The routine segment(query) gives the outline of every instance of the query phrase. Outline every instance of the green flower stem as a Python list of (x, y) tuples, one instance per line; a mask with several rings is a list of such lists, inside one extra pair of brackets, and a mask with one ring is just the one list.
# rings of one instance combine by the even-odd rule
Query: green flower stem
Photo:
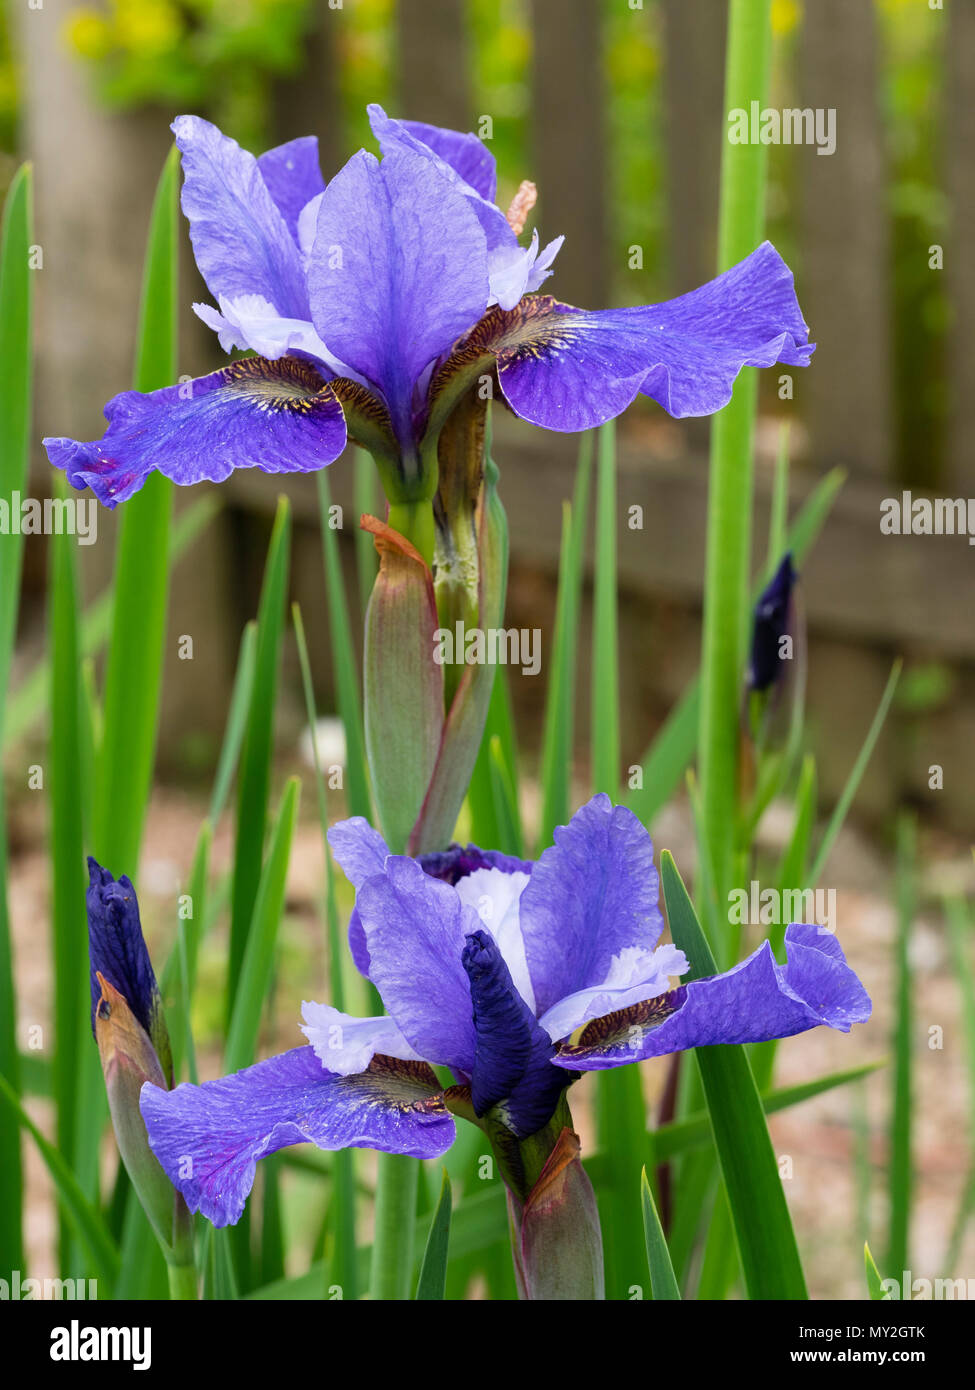
[(435, 542), (435, 525), (432, 504), (428, 498), (416, 501), (398, 502), (390, 501), (388, 519), (389, 526), (408, 539), (428, 565), (432, 566)]
[[(749, 572), (753, 491), (753, 441), (757, 394), (756, 370), (747, 367), (740, 375), (731, 403), (715, 417), (712, 425), (699, 744), (703, 832), (710, 851), (717, 905), (726, 902), (733, 874), (733, 854), (738, 788), (739, 707), (749, 608)], [(734, 145), (724, 140), (721, 166), (718, 271), (724, 270), (753, 251), (763, 237), (768, 149), (762, 145)], [(771, 49), (771, 0), (730, 0), (724, 109), (748, 108), (752, 100), (767, 105)], [(728, 966), (724, 941), (716, 941), (720, 965)]]
[(190, 1262), (168, 1263), (167, 1268), (169, 1284), (170, 1299), (174, 1301), (192, 1301), (198, 1299), (198, 1291), (196, 1270), (192, 1260)]
[(413, 1158), (381, 1153), (378, 1163), (375, 1214), (375, 1228), (370, 1277), (370, 1298), (374, 1301), (387, 1300), (401, 1301), (410, 1299), (414, 1260), (414, 1232), (420, 1161)]

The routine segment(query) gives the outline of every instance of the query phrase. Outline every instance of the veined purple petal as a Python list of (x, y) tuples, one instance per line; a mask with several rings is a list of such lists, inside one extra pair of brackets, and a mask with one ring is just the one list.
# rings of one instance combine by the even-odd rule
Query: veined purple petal
[(384, 153), (404, 146), (415, 149), (417, 142), (425, 146), (453, 170), (460, 180), (485, 200), (494, 203), (496, 198), (496, 162), (487, 145), (474, 133), (463, 133), (417, 121), (401, 120), (388, 117), (380, 106), (373, 104), (368, 107), (370, 123)]
[(591, 312), (569, 306), (545, 295), (525, 298), (511, 312), (493, 308), (459, 344), (450, 358), (439, 368), (431, 390), (434, 398), (460, 373), (469, 380), (495, 359), (500, 385), (511, 408), (521, 417), (551, 430), (574, 431), (590, 428), (621, 413), (640, 392), (653, 397), (673, 416), (706, 415), (721, 409), (730, 399), (734, 380), (743, 366), (807, 365), (813, 349), (796, 299), (792, 273), (767, 241), (745, 260), (696, 291), (660, 305)]
[(53, 466), (65, 469), (71, 486), (81, 489), (88, 485), (105, 506), (112, 508), (137, 492), (154, 469), (180, 485), (223, 480), (236, 468), (256, 467), (267, 473), (312, 471), (331, 463), (345, 448), (346, 426), (342, 408), (334, 392), (315, 369), (300, 360), (286, 357), (274, 363), (261, 358), (243, 359), (205, 377), (145, 394), (130, 390), (115, 397), (104, 407), (109, 426), (101, 440), (86, 443), (65, 438), (47, 438), (43, 442)]
[(543, 1127), (552, 1116), (569, 1077), (551, 1065), (554, 1046), (518, 992), (495, 940), (484, 930), (469, 934), (462, 959), (469, 978), (476, 1042), (474, 1063), (471, 1073), (471, 1100), (479, 1118), (500, 1104), (506, 1126), (519, 1136), (528, 1136)]
[(447, 182), (466, 197), (484, 233), (489, 251), (497, 247), (518, 244), (503, 211), (495, 204), (496, 174), (494, 157), (478, 137), (428, 125), (390, 118), (378, 104), (367, 107), (372, 129), (385, 158), (405, 153), (421, 156)]
[(198, 117), (183, 115), (171, 124), (181, 154), (184, 177), (181, 204), (189, 223), (196, 262), (213, 296), (235, 299), (243, 295), (259, 295), (269, 301), (283, 318), (308, 319), (308, 295), (298, 246), (261, 173), (256, 159), (212, 124)]
[(367, 879), (358, 892), (357, 904), (369, 955), (369, 972), (387, 1010), (413, 1048), (424, 1058), (468, 1074), (473, 1064), (475, 1043), (469, 983), (461, 959), (467, 935), (480, 925), (476, 913), (464, 907), (454, 888), (425, 874), (417, 862), (404, 856), (389, 856), (382, 874)]
[(649, 834), (626, 807), (612, 805), (607, 795), (599, 794), (577, 812), (567, 826), (555, 828), (555, 843), (537, 861), (520, 902), (520, 923), (539, 1016), (576, 991), (603, 984), (609, 975), (614, 957), (627, 948), (638, 947), (646, 954), (654, 949), (664, 926), (658, 903), (658, 878)]
[(221, 296), (219, 312), (206, 304), (193, 304), (194, 311), (203, 322), (218, 333), (221, 347), (228, 352), (236, 348), (252, 350), (262, 357), (273, 360), (289, 354), (299, 354), (313, 359), (324, 368), (329, 375), (354, 378), (354, 374), (332, 355), (319, 337), (310, 321), (282, 318), (268, 301), (260, 296), (253, 295), (231, 300)]
[(307, 136), (298, 138), (271, 149), (257, 158), (257, 166), (274, 202), (278, 208), (296, 241), (298, 236), (298, 218), (304, 206), (323, 191), (325, 186), (320, 167), (317, 136)]
[(482, 315), (488, 296), (485, 240), (468, 202), (421, 156), (401, 152), (379, 161), (360, 150), (330, 182), (321, 200), (317, 234), (308, 273), (313, 323), (328, 348), (383, 393), (401, 443), (412, 449), (413, 389), (422, 372)]
[(393, 1020), (387, 1016), (360, 1018), (343, 1013), (331, 1006), (312, 1002), (302, 1002), (302, 1030), (322, 1064), (330, 1072), (345, 1076), (365, 1071), (377, 1053), (403, 1060), (423, 1060), (405, 1039)]
[(750, 1043), (791, 1036), (822, 1024), (847, 1032), (854, 1023), (865, 1022), (872, 1012), (869, 996), (848, 964), (836, 938), (826, 928), (796, 923), (786, 929), (787, 965), (778, 965), (767, 940), (747, 959), (723, 974), (691, 982), (673, 991), (588, 1024), (576, 1044), (564, 1044), (553, 1059), (556, 1065), (579, 1070), (597, 1070), (697, 1047), (729, 1043)]
[(455, 1138), (454, 1121), (445, 1108), (436, 1076), (425, 1064), (376, 1056), (365, 1073), (346, 1077), (330, 1075), (322, 1066), (309, 1045), (266, 1060), (238, 1073), (197, 1086), (184, 1083), (168, 1093), (153, 1085), (143, 1086), (140, 1104), (152, 1149), (171, 1182), (182, 1193), (191, 1212), (201, 1211), (216, 1227), (237, 1223), (253, 1184), (257, 1160), (292, 1144), (310, 1142), (327, 1151), (356, 1146), (422, 1158), (439, 1157)]
[(670, 977), (684, 974), (689, 967), (685, 954), (669, 942), (649, 953), (639, 947), (627, 947), (613, 958), (605, 980), (577, 991), (556, 1003), (538, 1021), (553, 1040), (565, 1039), (585, 1023), (622, 1010), (633, 1004), (657, 997), (670, 991)]
[[(390, 852), (382, 835), (369, 824), (364, 817), (352, 817), (332, 826), (328, 832), (328, 839), (334, 855), (349, 882), (358, 890), (368, 878), (383, 872), (386, 859)], [(350, 950), (357, 968), (364, 977), (369, 978), (369, 953), (357, 905), (353, 908), (348, 927), (348, 939)]]

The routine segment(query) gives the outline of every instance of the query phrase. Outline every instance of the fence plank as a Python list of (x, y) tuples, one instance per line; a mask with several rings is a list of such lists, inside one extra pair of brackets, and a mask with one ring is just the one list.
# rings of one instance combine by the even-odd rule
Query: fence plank
[(975, 23), (975, 5), (958, 3), (948, 6), (948, 36), (947, 69), (949, 118), (946, 122), (947, 160), (946, 180), (950, 203), (950, 244), (945, 249), (945, 261), (951, 300), (950, 393), (949, 475), (951, 487), (964, 490), (968, 496), (975, 492), (975, 343), (970, 326), (975, 315), (975, 258), (971, 253), (972, 228), (975, 224)]
[(812, 145), (794, 151), (802, 181), (802, 305), (819, 347), (812, 369), (803, 376), (800, 389), (808, 410), (813, 456), (820, 465), (842, 463), (859, 472), (888, 476), (891, 468), (891, 391), (888, 208), (882, 120), (877, 97), (877, 36), (873, 0), (818, 0), (805, 8), (799, 54), (801, 106), (836, 110), (836, 149), (832, 155), (819, 155)]
[(564, 233), (567, 239), (559, 255), (553, 287), (560, 298), (590, 309), (608, 305), (605, 127), (605, 99), (602, 62), (601, 7), (590, 0), (533, 0), (531, 11), (534, 35), (532, 132), (536, 161), (534, 175), (539, 187), (539, 224), (547, 238)]
[(667, 170), (669, 284), (674, 294), (686, 293), (714, 276), (716, 263), (716, 235), (720, 154), (726, 131), (723, 102), (723, 80), (727, 19), (727, 0), (700, 0), (692, 7), (683, 0), (661, 0), (666, 54), (663, 71)]
[(472, 106), (466, 5), (460, 0), (399, 0), (397, 11), (397, 40), (400, 110), (393, 114), (467, 131), (471, 126)]

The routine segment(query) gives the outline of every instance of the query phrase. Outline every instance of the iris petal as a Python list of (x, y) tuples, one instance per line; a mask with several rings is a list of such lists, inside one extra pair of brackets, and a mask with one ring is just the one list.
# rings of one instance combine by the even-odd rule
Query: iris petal
[(287, 357), (273, 363), (262, 358), (245, 358), (205, 377), (145, 394), (130, 390), (115, 397), (104, 407), (108, 428), (100, 440), (86, 443), (65, 438), (47, 438), (43, 442), (53, 466), (65, 469), (71, 486), (90, 489), (110, 509), (137, 492), (154, 469), (180, 485), (225, 480), (235, 468), (256, 467), (267, 473), (314, 471), (332, 462), (346, 446), (346, 427), (342, 408), (332, 387), (309, 364)]
[(317, 136), (307, 136), (298, 138), (271, 149), (257, 158), (257, 166), (272, 198), (296, 240), (298, 235), (298, 218), (302, 210), (311, 200), (324, 191), (325, 185), (320, 168)]
[(731, 1043), (752, 1043), (791, 1036), (822, 1024), (847, 1033), (853, 1024), (867, 1021), (872, 1010), (869, 997), (847, 961), (835, 937), (823, 927), (795, 923), (786, 929), (787, 965), (778, 965), (767, 940), (747, 959), (725, 973), (692, 982), (666, 994), (589, 1023), (576, 1044), (564, 1044), (553, 1059), (557, 1066), (581, 1070), (598, 1070), (701, 1046)]
[(426, 1064), (376, 1056), (364, 1073), (343, 1078), (326, 1072), (309, 1045), (259, 1063), (243, 1071), (200, 1085), (182, 1084), (168, 1092), (151, 1085), (143, 1086), (140, 1103), (152, 1150), (192, 1212), (200, 1211), (218, 1228), (238, 1221), (253, 1184), (257, 1160), (290, 1145), (309, 1141), (325, 1151), (357, 1146), (422, 1158), (438, 1157), (450, 1146), (456, 1133), (453, 1120), (442, 1102), (440, 1084)]
[(475, 1058), (471, 1076), (471, 1097), (475, 1112), (480, 1117), (499, 1104), (507, 1127), (518, 1136), (528, 1136), (543, 1127), (551, 1117), (569, 1078), (550, 1064), (554, 1046), (515, 987), (496, 940), (486, 932), (478, 930), (468, 936), (462, 959), (469, 978), (476, 1040)]
[(467, 200), (434, 172), (428, 160), (409, 152), (390, 155), (381, 163), (362, 150), (329, 182), (321, 201), (315, 242), (308, 270), (312, 320), (327, 348), (383, 393), (403, 447), (413, 450), (413, 389), (424, 370), (482, 315), (488, 298), (485, 240)]
[(234, 299), (242, 295), (257, 294), (268, 300), (283, 318), (308, 319), (308, 298), (299, 250), (296, 242), (261, 173), (256, 159), (212, 124), (195, 116), (178, 116), (171, 126), (182, 155), (184, 182), (180, 204), (190, 224), (190, 233), (197, 264), (213, 296)]
[(613, 807), (607, 795), (601, 793), (578, 811), (567, 826), (555, 829), (555, 845), (544, 852), (534, 868), (520, 901), (520, 923), (539, 1015), (578, 990), (602, 984), (610, 973), (613, 958), (629, 946), (652, 952), (664, 927), (657, 903), (658, 879), (650, 837), (635, 816), (623, 806)]
[(474, 1059), (475, 1035), (472, 1021), (470, 987), (461, 959), (466, 936), (480, 925), (476, 913), (463, 905), (453, 887), (426, 875), (416, 861), (402, 856), (391, 856), (385, 861), (384, 872), (366, 880), (357, 895), (357, 907), (365, 934), (369, 958), (370, 978), (380, 992), (384, 1005), (413, 1048), (431, 1062), (442, 1063), (469, 1075)]

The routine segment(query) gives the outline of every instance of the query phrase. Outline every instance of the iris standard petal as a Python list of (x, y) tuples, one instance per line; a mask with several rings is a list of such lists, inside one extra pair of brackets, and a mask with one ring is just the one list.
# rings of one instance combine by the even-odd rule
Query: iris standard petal
[[(334, 855), (349, 882), (358, 890), (369, 877), (383, 872), (386, 859), (390, 852), (381, 834), (371, 826), (364, 817), (351, 817), (331, 827), (328, 832), (328, 840)], [(369, 978), (369, 954), (357, 904), (351, 914), (348, 929), (349, 948), (357, 968), (364, 977)]]
[(767, 940), (748, 958), (726, 973), (692, 982), (658, 998), (645, 1001), (588, 1024), (575, 1044), (564, 1044), (553, 1059), (557, 1065), (580, 1070), (596, 1070), (697, 1047), (729, 1043), (750, 1043), (791, 1036), (822, 1024), (847, 1032), (854, 1023), (865, 1022), (871, 1014), (871, 999), (848, 964), (837, 940), (825, 927), (795, 923), (786, 929), (787, 965), (778, 965)]
[(653, 845), (646, 830), (628, 808), (613, 805), (605, 794), (599, 794), (574, 814), (569, 825), (555, 828), (555, 845), (544, 852), (536, 864), (520, 901), (520, 923), (539, 1016), (544, 1015), (555, 1003), (586, 987), (600, 985), (607, 978), (614, 957), (629, 946), (652, 952), (662, 931), (663, 921), (658, 905), (658, 877), (653, 860)]
[(331, 386), (308, 363), (287, 357), (273, 363), (262, 358), (245, 358), (205, 377), (145, 394), (130, 390), (115, 397), (104, 407), (109, 426), (101, 440), (86, 443), (65, 438), (44, 439), (51, 464), (66, 471), (69, 483), (80, 489), (89, 486), (102, 503), (111, 509), (137, 492), (154, 469), (180, 485), (225, 480), (235, 468), (256, 467), (267, 473), (317, 470), (333, 461), (346, 445), (346, 426), (342, 408)]
[(412, 1047), (424, 1058), (469, 1074), (474, 1060), (475, 1035), (471, 1015), (470, 987), (461, 959), (467, 935), (480, 925), (475, 912), (464, 906), (453, 887), (425, 874), (418, 863), (404, 856), (389, 856), (382, 874), (367, 879), (358, 892), (357, 905), (368, 948), (370, 978), (380, 992), (384, 1005)]
[(272, 198), (296, 241), (298, 240), (298, 218), (302, 210), (311, 200), (324, 191), (325, 186), (320, 167), (317, 136), (306, 136), (297, 138), (267, 151), (257, 158), (257, 166)]
[(302, 1002), (302, 1030), (322, 1064), (330, 1072), (345, 1076), (364, 1071), (377, 1053), (403, 1060), (423, 1060), (405, 1039), (393, 1020), (387, 1016), (361, 1018), (348, 1015), (329, 1005), (312, 1002)]
[(309, 1045), (266, 1060), (238, 1073), (199, 1085), (181, 1084), (169, 1093), (149, 1084), (143, 1087), (140, 1104), (152, 1149), (171, 1182), (182, 1193), (191, 1212), (200, 1211), (218, 1228), (237, 1222), (253, 1184), (257, 1160), (289, 1145), (310, 1142), (325, 1150), (364, 1147), (422, 1158), (439, 1157), (451, 1144), (455, 1134), (454, 1121), (445, 1108), (436, 1076), (426, 1064), (376, 1056), (365, 1073), (346, 1077), (331, 1076), (322, 1066)]
[(195, 116), (179, 116), (171, 125), (181, 154), (184, 180), (180, 204), (188, 220), (196, 262), (213, 296), (231, 299), (250, 294), (262, 295), (285, 318), (308, 319), (308, 299), (300, 253), (296, 242), (259, 169), (257, 160), (212, 124)]
[(370, 123), (384, 153), (412, 142), (408, 147), (416, 149), (416, 141), (426, 147), (453, 170), (462, 182), (467, 185), (482, 198), (494, 204), (496, 196), (496, 162), (489, 148), (478, 136), (420, 122), (390, 118), (379, 104), (371, 104), (368, 108)]
[(535, 1001), (520, 923), (520, 900), (530, 875), (523, 872), (506, 872), (499, 868), (483, 867), (457, 880), (456, 889), (462, 901), (473, 909), (496, 943), (512, 978), (515, 988), (535, 1017)]
[(496, 941), (487, 931), (477, 930), (468, 936), (462, 959), (469, 978), (476, 1042), (474, 1063), (471, 1074), (471, 1099), (476, 1116), (481, 1117), (500, 1104), (504, 1124), (521, 1138), (542, 1129), (555, 1111), (559, 1097), (569, 1080), (564, 1071), (552, 1067), (553, 1045), (516, 989)]
[(316, 238), (308, 270), (312, 321), (328, 348), (383, 393), (402, 446), (413, 449), (413, 388), (422, 372), (482, 315), (488, 296), (485, 238), (467, 201), (421, 156), (401, 152), (379, 161), (360, 150), (330, 182), (321, 200)]
[(389, 117), (380, 105), (372, 104), (367, 108), (373, 132), (385, 157), (404, 153), (417, 155), (425, 159), (438, 174), (468, 199), (475, 215), (485, 234), (488, 251), (500, 246), (518, 244), (503, 211), (495, 204), (496, 184), (496, 169), (494, 157), (478, 137), (416, 122), (404, 121)]

